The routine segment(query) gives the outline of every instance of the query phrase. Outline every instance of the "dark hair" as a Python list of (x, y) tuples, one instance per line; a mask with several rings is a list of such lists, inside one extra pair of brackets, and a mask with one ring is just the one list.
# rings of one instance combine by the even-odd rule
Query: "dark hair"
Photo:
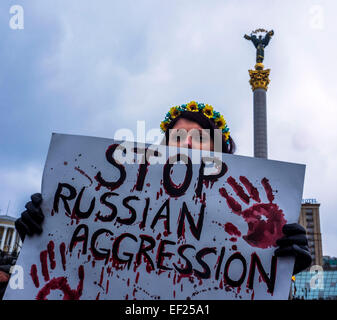
[[(198, 112), (184, 111), (186, 112), (183, 112), (177, 117), (171, 121), (165, 133), (165, 142), (167, 146), (169, 143), (169, 130), (173, 128), (179, 119), (186, 119), (197, 123), (204, 129), (209, 129), (212, 140), (214, 141), (214, 130), (217, 129), (217, 128), (213, 120), (203, 115), (202, 113)], [(223, 135), (222, 140), (222, 151), (223, 153), (227, 153), (234, 154), (236, 147), (234, 142), (230, 135), (229, 138), (229, 143), (225, 142), (225, 138)]]

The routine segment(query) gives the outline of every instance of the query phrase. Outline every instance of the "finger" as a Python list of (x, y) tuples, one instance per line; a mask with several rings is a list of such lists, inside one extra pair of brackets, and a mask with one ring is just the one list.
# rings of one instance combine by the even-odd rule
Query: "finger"
[(272, 203), (274, 199), (273, 191), (268, 179), (265, 176), (261, 181), (261, 183), (263, 186), (267, 197), (269, 202)]
[(297, 258), (296, 256), (295, 263), (293, 273), (294, 274), (296, 274), (302, 271), (310, 266), (312, 262), (312, 258), (309, 251), (308, 247), (305, 247), (294, 245), (295, 249), (297, 253)]
[(306, 231), (304, 227), (297, 223), (294, 223), (290, 224), (285, 224), (283, 227), (282, 231), (285, 235), (289, 235), (289, 236), (297, 234), (306, 234)]
[(289, 256), (294, 256), (296, 257), (302, 255), (308, 254), (310, 255), (309, 251), (308, 246), (305, 246), (293, 244), (291, 245), (277, 248), (274, 253), (275, 253), (275, 255), (280, 257)]
[(297, 256), (307, 256), (307, 255), (311, 256), (310, 253), (309, 249), (307, 245), (300, 245), (294, 244), (292, 245), (295, 252), (296, 252)]
[(309, 250), (307, 246), (299, 246), (295, 244), (287, 247), (281, 247), (275, 250), (274, 254), (278, 257), (287, 257), (291, 256), (295, 257), (295, 262), (296, 268), (294, 266), (294, 270), (296, 269), (296, 273), (300, 272), (297, 270), (303, 270), (311, 265), (312, 259)]
[(282, 238), (277, 240), (276, 243), (279, 246), (284, 246), (282, 247), (293, 245), (291, 244), (304, 245), (308, 245), (308, 241), (306, 235), (302, 234), (295, 234), (297, 235), (290, 236), (286, 236)]
[(38, 224), (41, 224), (44, 219), (44, 215), (40, 207), (33, 204), (35, 203), (31, 202), (33, 201), (26, 203), (25, 207), (28, 211), (33, 220)]
[(23, 222), (21, 218), (20, 218), (15, 221), (15, 227), (18, 232), (20, 237), (23, 242), (27, 233), (29, 235), (30, 231), (27, 225)]
[(275, 256), (280, 257), (293, 256), (297, 255), (296, 254), (292, 246), (289, 246), (285, 247), (281, 247), (277, 248), (274, 252)]
[(243, 201), (247, 204), (249, 204), (250, 198), (245, 192), (243, 189), (231, 175), (227, 180), (228, 184), (231, 186), (234, 191), (240, 198)]
[(29, 235), (33, 235), (35, 233), (40, 234), (42, 233), (42, 229), (41, 226), (34, 221), (28, 211), (26, 211), (22, 213), (21, 218), (22, 216), (22, 221), (25, 223), (28, 228), (30, 233), (26, 233)]
[(41, 193), (36, 193), (32, 195), (31, 198), (32, 202), (37, 206), (41, 206), (40, 205), (42, 202), (42, 197)]
[(229, 208), (233, 210), (233, 212), (240, 214), (242, 212), (242, 208), (240, 204), (232, 197), (228, 194), (225, 188), (220, 188), (219, 191), (220, 195), (225, 198), (229, 207)]
[(261, 202), (259, 195), (259, 193), (256, 187), (254, 187), (252, 183), (244, 176), (240, 176), (239, 178), (241, 183), (244, 185), (249, 194), (251, 198), (258, 202)]

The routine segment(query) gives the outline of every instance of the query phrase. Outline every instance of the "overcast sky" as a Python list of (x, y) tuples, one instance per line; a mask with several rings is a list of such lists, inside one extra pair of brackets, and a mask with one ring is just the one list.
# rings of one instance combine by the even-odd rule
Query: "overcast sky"
[[(1, 0), (0, 15), (0, 214), (19, 216), (31, 193), (39, 192), (43, 168), (52, 132), (108, 137), (112, 138), (118, 128), (128, 128), (134, 131), (138, 120), (146, 120), (146, 130), (158, 128), (169, 107), (194, 100), (210, 104), (225, 116), (237, 146), (237, 155), (253, 156), (253, 101), (248, 72), (255, 64), (255, 48), (242, 36), (258, 28), (273, 29), (275, 34), (265, 52), (264, 66), (271, 69), (271, 81), (267, 94), (268, 136), (269, 159), (307, 164), (303, 198), (316, 198), (320, 203), (323, 254), (337, 256), (337, 203), (336, 199), (337, 153), (337, 119), (336, 60), (337, 55), (336, 24), (337, 1), (256, 1), (138, 0), (131, 1), (47, 0)], [(12, 16), (9, 9), (14, 5), (21, 5), (24, 11), (24, 29), (11, 29), (9, 22)]]

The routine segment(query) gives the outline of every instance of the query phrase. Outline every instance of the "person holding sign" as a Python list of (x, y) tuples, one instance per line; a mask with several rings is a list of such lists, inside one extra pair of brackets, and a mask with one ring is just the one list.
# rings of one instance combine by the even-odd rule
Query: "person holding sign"
[[(198, 103), (193, 101), (188, 104), (171, 108), (160, 126), (165, 135), (165, 141), (166, 145), (177, 146), (189, 148), (194, 148), (207, 149), (211, 151), (220, 151), (232, 154), (235, 152), (235, 144), (230, 135), (229, 129), (223, 116), (214, 110), (212, 106)], [(311, 265), (312, 259), (309, 251), (305, 228), (298, 224), (286, 224), (283, 228), (284, 237), (277, 241), (279, 247), (275, 252), (275, 256), (295, 256), (294, 274), (298, 273)], [(183, 141), (177, 140), (178, 132), (185, 132)], [(216, 133), (222, 135), (220, 139), (221, 143), (218, 143), (215, 147)], [(199, 134), (189, 134), (192, 132), (202, 132)], [(200, 141), (197, 140), (200, 136)]]
[[(172, 107), (165, 117), (160, 126), (162, 131), (165, 135), (163, 142), (165, 145), (191, 149), (196, 149), (233, 154), (235, 151), (235, 144), (231, 136), (224, 117), (211, 106), (206, 104), (191, 101), (190, 103), (179, 106)], [(282, 231), (276, 234), (280, 237), (275, 243), (279, 246), (275, 251), (275, 256), (295, 256), (295, 263), (293, 273), (296, 274), (311, 265), (311, 257), (309, 252), (305, 229), (298, 224), (284, 224)], [(17, 220), (15, 224), (22, 240), (28, 235), (41, 234), (44, 215), (41, 209), (42, 198), (41, 194), (34, 194), (26, 205), (26, 209)], [(220, 188), (219, 191), (222, 197), (226, 198), (227, 203), (229, 203), (232, 211), (239, 215), (243, 212), (237, 202), (229, 196), (224, 188)], [(259, 198), (254, 188), (248, 180), (241, 181), (250, 192), (250, 196), (258, 202)], [(262, 181), (264, 189), (268, 193), (271, 189), (267, 179)], [(271, 203), (265, 205), (272, 205), (273, 195), (270, 191), (267, 196)], [(238, 186), (234, 178), (229, 184), (234, 188)], [(245, 241), (253, 243), (253, 239), (248, 236)], [(254, 230), (255, 236), (258, 235), (258, 229)], [(264, 247), (271, 247), (270, 242)], [(243, 191), (242, 200), (245, 195)]]

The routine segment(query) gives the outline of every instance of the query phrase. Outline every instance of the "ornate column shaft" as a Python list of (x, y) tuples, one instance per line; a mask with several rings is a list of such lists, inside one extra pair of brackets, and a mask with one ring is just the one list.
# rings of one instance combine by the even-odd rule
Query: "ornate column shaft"
[(263, 158), (268, 158), (267, 141), (267, 123), (266, 100), (266, 92), (270, 81), (269, 79), (270, 69), (263, 70), (264, 67), (262, 63), (257, 63), (255, 66), (255, 70), (249, 70), (250, 79), (250, 83), (252, 88), (253, 93), (254, 119), (254, 157)]

